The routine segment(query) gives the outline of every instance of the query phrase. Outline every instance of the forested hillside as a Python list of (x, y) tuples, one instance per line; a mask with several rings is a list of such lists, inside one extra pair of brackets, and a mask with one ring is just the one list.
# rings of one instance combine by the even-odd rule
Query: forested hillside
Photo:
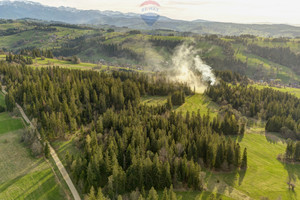
[(229, 113), (223, 118), (210, 119), (209, 113), (201, 116), (199, 112), (188, 113), (184, 115), (171, 111), (172, 101), (160, 106), (149, 106), (140, 104), (140, 98), (144, 95), (167, 95), (181, 91), (187, 96), (193, 93), (185, 84), (172, 83), (161, 77), (136, 73), (99, 73), (91, 71), (71, 70), (56, 68), (33, 69), (29, 67), (9, 65), (1, 62), (0, 73), (4, 75), (2, 82), (7, 86), (8, 94), (6, 100), (7, 107), (10, 111), (14, 106), (13, 102), (17, 102), (24, 107), (27, 114), (32, 118), (36, 118), (39, 130), (44, 139), (62, 138), (79, 130), (79, 138), (80, 154), (74, 157), (67, 155), (67, 165), (76, 183), (83, 193), (87, 193), (93, 188), (102, 188), (105, 195), (115, 199), (118, 195), (135, 190), (137, 187), (141, 191), (153, 188), (160, 190), (171, 186), (192, 188), (198, 190), (202, 190), (204, 177), (198, 175), (203, 169), (230, 170), (238, 168), (245, 169), (247, 165), (247, 159), (246, 150), (241, 149), (237, 142), (224, 137), (223, 134), (230, 135), (244, 134), (244, 125), (233, 115)]
[[(216, 70), (231, 70), (247, 76), (254, 80), (261, 80), (267, 82), (278, 81), (284, 84), (298, 84), (300, 80), (298, 67), (299, 63), (300, 40), (296, 38), (263, 38), (250, 35), (233, 36), (199, 35), (182, 33), (168, 30), (146, 31), (133, 30), (126, 28), (114, 28), (107, 26), (102, 26), (101, 28), (80, 26), (55, 23), (57, 24), (46, 23), (41, 21), (23, 20), (1, 20), (0, 27), (0, 48), (6, 53), (11, 51), (14, 54), (22, 54), (26, 50), (39, 49), (42, 51), (50, 50), (53, 56), (62, 60), (62, 56), (67, 57), (71, 57), (75, 55), (83, 62), (89, 62), (101, 65), (110, 65), (155, 71), (160, 71), (172, 67), (171, 62), (174, 51), (179, 46), (187, 43), (193, 46), (199, 56), (209, 65)], [(37, 65), (38, 61), (33, 59), (33, 65)], [(50, 60), (49, 65), (54, 63)]]
[(217, 86), (211, 87), (205, 93), (215, 101), (221, 104), (229, 104), (244, 115), (248, 117), (254, 117), (258, 119), (266, 120), (265, 130), (271, 132), (280, 132), (283, 137), (296, 139), (300, 139), (299, 134), (300, 100), (293, 95), (268, 88), (262, 89), (260, 90), (250, 86), (245, 86), (241, 85), (237, 86), (231, 86), (225, 83), (222, 83)]

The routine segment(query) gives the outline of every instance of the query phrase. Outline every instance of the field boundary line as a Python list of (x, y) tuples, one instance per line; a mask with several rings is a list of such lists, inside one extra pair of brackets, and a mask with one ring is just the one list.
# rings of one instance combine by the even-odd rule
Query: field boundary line
[[(74, 199), (75, 200), (81, 200), (81, 198), (78, 192), (69, 175), (67, 171), (60, 160), (55, 151), (49, 143), (48, 143), (50, 151), (50, 154), (54, 161), (63, 178), (67, 184), (71, 192)], [(29, 119), (25, 113), (22, 107), (17, 103), (16, 102), (16, 107), (17, 107), (19, 111), (26, 123), (28, 123), (32, 129), (36, 130), (37, 134), (39, 140), (42, 141), (41, 135), (40, 134), (37, 130), (36, 128)], [(8, 94), (7, 93), (4, 86), (2, 86), (2, 91), (4, 94)]]
[[(74, 198), (74, 200), (81, 200), (80, 196), (69, 175), (67, 171), (60, 160), (55, 151), (49, 143), (48, 143), (50, 151), (50, 155), (51, 155), (55, 163), (63, 178), (67, 184)], [(20, 105), (16, 103), (16, 105), (22, 116), (27, 123), (34, 129), (36, 129), (36, 128), (29, 119)], [(37, 135), (39, 140), (43, 140), (42, 139), (39, 132), (37, 130)]]

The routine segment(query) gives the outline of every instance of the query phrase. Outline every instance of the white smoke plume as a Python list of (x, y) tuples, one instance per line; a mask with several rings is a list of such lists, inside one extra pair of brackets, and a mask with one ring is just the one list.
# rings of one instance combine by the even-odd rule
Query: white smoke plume
[(183, 44), (176, 49), (174, 54), (172, 58), (172, 65), (171, 71), (169, 74), (171, 80), (186, 83), (193, 89), (195, 86), (196, 92), (201, 93), (205, 90), (208, 85), (216, 85), (216, 78), (212, 71), (211, 67), (205, 64), (201, 59), (199, 55), (199, 50), (195, 50), (193, 47), (186, 44)]

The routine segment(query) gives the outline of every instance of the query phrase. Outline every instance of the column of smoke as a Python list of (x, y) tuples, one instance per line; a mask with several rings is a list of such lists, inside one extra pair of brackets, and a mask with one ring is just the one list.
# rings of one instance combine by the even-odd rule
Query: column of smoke
[(203, 62), (199, 56), (199, 51), (195, 50), (192, 46), (188, 46), (187, 44), (183, 44), (176, 49), (174, 54), (172, 58), (172, 66), (169, 75), (171, 80), (173, 81), (187, 83), (192, 89), (195, 87), (197, 93), (203, 93), (206, 88), (209, 84), (212, 85), (216, 84), (216, 78), (212, 71), (211, 67), (203, 63)]

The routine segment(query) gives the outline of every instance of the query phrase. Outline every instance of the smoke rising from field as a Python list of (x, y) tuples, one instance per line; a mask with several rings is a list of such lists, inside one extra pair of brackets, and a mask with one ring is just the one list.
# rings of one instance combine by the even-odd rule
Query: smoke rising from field
[(195, 86), (196, 92), (203, 92), (209, 84), (212, 85), (216, 84), (216, 78), (212, 71), (211, 67), (205, 64), (201, 59), (199, 55), (199, 49), (198, 51), (193, 48), (193, 46), (188, 46), (187, 44), (183, 44), (176, 49), (172, 58), (172, 66), (171, 70), (169, 74), (171, 80), (186, 83), (193, 89)]

